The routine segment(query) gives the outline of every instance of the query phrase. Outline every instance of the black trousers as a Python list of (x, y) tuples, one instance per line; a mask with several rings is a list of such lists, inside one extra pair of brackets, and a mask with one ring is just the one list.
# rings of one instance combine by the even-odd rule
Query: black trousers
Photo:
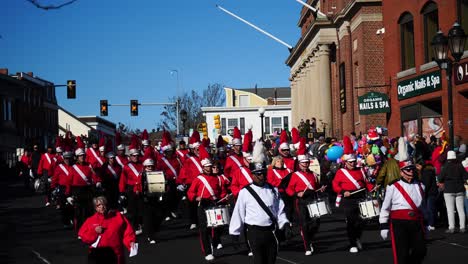
[(107, 180), (103, 182), (104, 194), (108, 201), (108, 207), (112, 209), (117, 209), (118, 207), (118, 203), (117, 203), (119, 195), (118, 185), (118, 181), (114, 179), (107, 179)]
[(287, 218), (290, 222), (291, 223), (293, 223), (294, 214), (295, 206), (295, 202), (294, 198), (286, 194), (286, 192), (281, 192), (280, 194), (283, 201), (285, 205), (284, 210), (286, 214)]
[(199, 233), (202, 252), (205, 256), (213, 253), (213, 246), (218, 244), (220, 241), (221, 228), (215, 228), (207, 227), (207, 220), (205, 210), (214, 204), (210, 201), (205, 201), (203, 200), (198, 207), (198, 201), (197, 203), (197, 213)]
[(270, 264), (275, 263), (277, 255), (278, 249), (278, 242), (276, 237), (274, 233), (274, 227), (264, 227), (252, 226), (248, 225), (247, 228), (247, 233), (250, 246), (252, 250), (254, 263), (257, 264)]
[(417, 264), (422, 263), (427, 251), (425, 238), (424, 235), (424, 227), (422, 221), (400, 220), (392, 219), (391, 222), (390, 228), (392, 243), (392, 247), (394, 259), (396, 259), (395, 264)]
[(143, 222), (143, 212), (144, 208), (143, 201), (143, 197), (141, 193), (137, 194), (133, 191), (134, 186), (127, 185), (127, 195), (128, 203), (127, 210), (128, 208), (127, 215), (132, 225), (135, 230), (139, 229), (139, 227)]
[(341, 204), (343, 208), (346, 219), (346, 224), (347, 234), (349, 241), (351, 247), (356, 247), (356, 240), (361, 238), (364, 225), (364, 222), (361, 217), (359, 207), (359, 202), (362, 197), (357, 198), (343, 197)]
[(156, 232), (158, 232), (164, 215), (163, 210), (163, 204), (159, 201), (158, 197), (146, 197), (144, 203), (143, 215), (144, 227), (144, 231), (148, 238), (152, 240), (156, 239)]
[(175, 182), (175, 180), (168, 180), (167, 185), (167, 191), (165, 195), (166, 200), (167, 198), (166, 205), (165, 216), (171, 216), (171, 212), (176, 212), (178, 208), (179, 202), (181, 198), (181, 197), (176, 188), (177, 186)]
[(46, 202), (50, 202), (51, 198), (51, 193), (49, 179), (48, 171), (44, 170), (42, 175), (41, 177), (41, 181), (42, 183), (39, 192), (45, 194), (46, 196), (45, 198)]
[(305, 251), (310, 250), (310, 246), (314, 237), (318, 231), (320, 226), (320, 218), (311, 218), (306, 205), (313, 201), (309, 199), (297, 198), (295, 203), (296, 213), (300, 228), (301, 234), (303, 241)]
[(92, 191), (90, 186), (71, 186), (71, 193), (74, 198), (74, 205), (75, 231), (78, 231), (86, 219), (91, 216), (93, 212), (92, 199)]
[(108, 247), (97, 247), (99, 248), (90, 249), (88, 257), (88, 264), (100, 264), (104, 263), (111, 264), (115, 264), (119, 263), (117, 257), (112, 248)]
[(61, 218), (63, 225), (69, 226), (71, 221), (73, 220), (73, 218), (74, 210), (72, 206), (66, 202), (66, 198), (64, 194), (65, 194), (66, 186), (60, 185), (59, 184), (60, 191), (60, 195), (57, 202), (60, 206), (60, 210)]

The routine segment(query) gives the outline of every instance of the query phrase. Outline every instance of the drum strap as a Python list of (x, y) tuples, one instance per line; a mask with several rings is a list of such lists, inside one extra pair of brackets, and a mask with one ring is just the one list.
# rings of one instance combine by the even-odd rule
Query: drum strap
[(272, 222), (275, 226), (275, 230), (279, 228), (278, 222), (276, 218), (273, 214), (271, 210), (270, 210), (259, 196), (252, 188), (250, 185), (248, 185), (245, 187), (257, 202), (262, 208), (265, 212), (270, 218)]
[(197, 178), (203, 183), (205, 187), (208, 191), (214, 200), (218, 199), (217, 198), (215, 195), (213, 190), (211, 186), (205, 178), (201, 175), (200, 174)]
[(297, 171), (296, 174), (304, 183), (307, 187), (308, 189), (313, 190), (314, 190), (314, 189), (310, 183), (307, 179), (301, 172)]
[(240, 167), (240, 170), (242, 174), (245, 178), (250, 185), (253, 181), (251, 177), (247, 171), (246, 171), (244, 167)]
[[(411, 208), (415, 211), (419, 211), (419, 210), (415, 204), (414, 202), (409, 195), (404, 189), (398, 182), (397, 182), (393, 184), (396, 188), (402, 195), (406, 201), (407, 201)], [(420, 185), (418, 184), (421, 197), (423, 197), (423, 191)]]
[(79, 175), (87, 184), (88, 185), (90, 185), (91, 184), (88, 179), (78, 166), (76, 164), (74, 165), (73, 166), (73, 167), (75, 170)]
[(118, 156), (116, 156), (116, 159), (119, 165), (120, 165), (123, 169), (124, 165), (120, 159), (120, 157)]
[(340, 169), (343, 173), (348, 179), (350, 181), (355, 185), (357, 189), (361, 189), (362, 187), (352, 176), (346, 169)]
[(69, 176), (69, 172), (68, 171), (63, 165), (64, 164), (60, 164), (59, 166), (66, 175)]
[(192, 161), (199, 171), (199, 173), (202, 173), (203, 171), (199, 163), (194, 157), (190, 156), (190, 160)]
[(132, 163), (128, 163), (128, 167), (130, 168), (137, 178), (138, 178), (140, 174), (139, 173), (133, 165)]
[(109, 171), (113, 174), (113, 175), (115, 179), (118, 179), (118, 175), (117, 174), (110, 164), (108, 166)]
[(102, 165), (103, 165), (103, 162), (97, 154), (93, 148), (90, 148), (90, 150), (92, 154), (98, 162)]
[(177, 173), (173, 166), (172, 165), (164, 156), (162, 159), (164, 162), (173, 173), (176, 178), (178, 177)]
[(49, 153), (45, 153), (44, 155), (46, 158), (50, 166), (51, 163), (51, 160), (48, 154)]

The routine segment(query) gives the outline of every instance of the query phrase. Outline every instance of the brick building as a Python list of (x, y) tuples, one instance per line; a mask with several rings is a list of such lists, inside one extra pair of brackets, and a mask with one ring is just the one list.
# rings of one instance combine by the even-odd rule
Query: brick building
[[(416, 133), (422, 134), (426, 136), (435, 135), (440, 135), (443, 130), (448, 131), (448, 98), (446, 72), (441, 70), (433, 60), (434, 56), (430, 43), (439, 28), (446, 34), (457, 20), (468, 33), (468, 0), (400, 1), (396, 4), (391, 0), (383, 0), (383, 12), (385, 32), (384, 37), (384, 58), (385, 62), (384, 73), (385, 78), (391, 81), (391, 105), (392, 111), (388, 122), (389, 133), (394, 135)], [(461, 61), (454, 69), (453, 97), (454, 129), (454, 136), (468, 137), (468, 59), (468, 52), (466, 51)]]
[(25, 73), (21, 72), (14, 75), (9, 75), (7, 69), (0, 69), (0, 101), (1, 105), (0, 112), (0, 163), (5, 161), (10, 168), (16, 162), (17, 148), (30, 147), (34, 144), (44, 147), (52, 143), (57, 133), (58, 127), (57, 100), (56, 100), (54, 84), (50, 82), (33, 75), (33, 73)]
[(301, 29), (302, 34), (285, 63), (291, 67), (292, 123), (296, 127), (300, 120), (315, 117), (318, 122), (317, 127), (319, 131), (326, 127), (327, 135), (340, 137), (353, 131), (357, 133), (364, 133), (371, 126), (385, 126), (387, 122), (387, 113), (360, 113), (358, 106), (358, 98), (370, 92), (389, 93), (388, 82), (383, 73), (383, 36), (379, 33), (383, 25), (382, 20), (381, 1), (373, 0), (336, 0), (332, 1), (315, 0), (306, 2), (322, 11), (327, 16), (322, 16), (306, 8), (302, 8), (298, 25)]

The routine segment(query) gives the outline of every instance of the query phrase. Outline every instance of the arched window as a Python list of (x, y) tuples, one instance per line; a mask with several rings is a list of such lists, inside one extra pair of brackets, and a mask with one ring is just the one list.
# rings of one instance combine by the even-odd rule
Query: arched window
[(414, 32), (413, 17), (409, 12), (403, 13), (398, 21), (400, 28), (400, 38), (401, 44), (400, 42), (401, 50), (401, 69), (404, 70), (409, 69), (415, 67), (415, 63), (414, 40)]
[(421, 13), (423, 17), (424, 27), (424, 44), (425, 58), (425, 62), (429, 62), (434, 60), (434, 53), (431, 44), (432, 39), (436, 34), (438, 30), (439, 26), (438, 21), (438, 13), (437, 4), (431, 1), (422, 8)]

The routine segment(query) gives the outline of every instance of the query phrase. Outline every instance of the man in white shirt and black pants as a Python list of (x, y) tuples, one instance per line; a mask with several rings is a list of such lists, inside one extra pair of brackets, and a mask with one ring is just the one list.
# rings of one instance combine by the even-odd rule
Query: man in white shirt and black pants
[[(284, 211), (284, 204), (279, 195), (278, 190), (265, 182), (266, 176), (265, 158), (263, 150), (263, 143), (257, 141), (254, 148), (253, 159), (256, 168), (252, 170), (253, 178), (253, 183), (247, 186), (240, 191), (230, 222), (229, 231), (231, 235), (238, 236), (244, 231), (244, 225), (247, 229), (247, 237), (252, 251), (255, 264), (268, 264), (275, 263), (278, 249), (278, 240), (275, 234), (277, 228), (281, 229), (290, 225), (284, 225), (289, 222)], [(260, 205), (257, 199), (259, 199), (266, 205), (265, 209)], [(252, 191), (261, 198), (254, 198)], [(268, 214), (265, 210), (266, 209), (270, 210)]]

